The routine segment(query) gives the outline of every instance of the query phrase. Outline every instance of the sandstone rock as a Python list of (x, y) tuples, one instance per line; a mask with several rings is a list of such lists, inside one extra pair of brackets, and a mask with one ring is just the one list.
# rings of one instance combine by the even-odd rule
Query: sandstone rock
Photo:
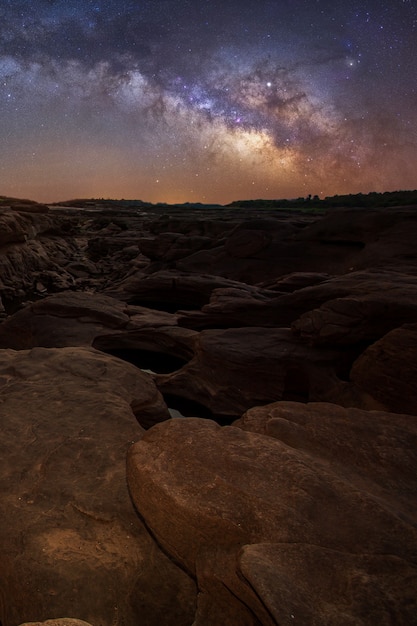
[(126, 312), (129, 316), (130, 320), (128, 328), (130, 329), (143, 328), (157, 328), (163, 326), (177, 326), (177, 315), (168, 312), (135, 305), (126, 305)]
[(409, 324), (393, 330), (369, 347), (358, 359), (353, 365), (350, 378), (354, 385), (372, 397), (388, 410), (393, 412), (417, 414), (417, 324)]
[[(178, 269), (191, 272), (207, 272), (243, 282), (254, 283), (268, 281), (290, 273), (307, 271), (323, 273), (342, 274), (355, 270), (385, 266), (401, 268), (405, 264), (415, 268), (416, 261), (414, 245), (417, 234), (417, 219), (413, 208), (366, 209), (332, 210), (326, 215), (313, 218), (306, 227), (289, 229), (292, 220), (288, 219), (281, 232), (279, 228), (272, 229), (269, 224), (262, 230), (253, 230), (253, 240), (259, 244), (251, 244), (248, 225), (243, 222), (230, 235), (230, 250), (233, 251), (233, 238), (246, 229), (246, 241), (255, 247), (245, 252), (242, 238), (241, 251), (232, 256), (224, 244), (212, 250), (198, 252), (178, 261)], [(279, 218), (274, 221), (279, 225)]]
[(273, 437), (230, 427), (221, 428), (206, 419), (174, 420), (153, 427), (130, 449), (128, 457), (128, 483), (136, 506), (162, 547), (197, 577), (200, 592), (196, 624), (213, 626), (223, 612), (226, 624), (328, 624), (334, 626), (356, 624), (414, 624), (417, 606), (416, 517), (415, 494), (417, 486), (416, 458), (417, 426), (415, 417), (344, 410), (335, 406), (333, 423), (331, 405), (303, 405), (298, 412), (296, 403), (283, 403), (284, 411), (279, 414), (279, 404), (251, 410), (281, 416), (272, 420), (279, 425)]
[[(325, 217), (255, 209), (139, 206), (128, 210), (86, 202), (84, 208), (54, 207), (47, 211), (30, 202), (0, 199), (0, 295), (6, 316), (27, 300), (43, 298), (0, 324), (0, 347), (91, 345), (133, 361), (156, 353), (168, 374), (153, 375), (160, 390), (233, 418), (254, 405), (279, 400), (330, 400), (346, 406), (388, 409), (396, 413), (370, 412), (328, 405), (287, 403), (250, 409), (232, 430), (199, 420), (173, 420), (152, 428), (134, 448), (129, 461), (129, 482), (138, 509), (170, 558), (161, 553), (130, 505), (126, 492), (123, 458), (128, 444), (143, 434), (133, 414), (147, 427), (169, 415), (152, 381), (132, 367), (91, 350), (67, 348), (16, 353), (0, 351), (0, 393), (2, 502), (0, 520), (3, 581), (0, 585), (0, 618), (4, 626), (66, 615), (87, 620), (94, 626), (104, 623), (193, 626), (299, 624), (408, 626), (416, 622), (416, 454), (415, 418), (400, 413), (417, 414), (414, 326), (399, 326), (415, 322), (417, 294), (415, 241), (417, 222), (416, 209), (332, 210)], [(48, 293), (71, 289), (88, 291), (46, 297)], [(198, 580), (198, 603), (195, 615), (195, 586), (184, 570)]]
[(366, 296), (359, 298), (341, 298), (327, 302), (321, 307), (305, 314), (292, 324), (292, 328), (296, 334), (308, 340), (314, 345), (352, 345), (356, 343), (363, 343), (368, 344), (380, 338), (388, 332), (407, 321), (411, 322), (417, 319), (417, 301), (413, 299), (406, 302), (402, 299), (396, 299), (387, 292), (381, 292), (380, 296)]
[(4, 210), (0, 214), (0, 246), (4, 246), (11, 243), (21, 243), (26, 241), (27, 237), (27, 222), (18, 215)]
[[(203, 306), (201, 311), (181, 311), (178, 320), (180, 325), (196, 329), (215, 327), (256, 326), (268, 327), (293, 325), (295, 331), (310, 340), (320, 342), (319, 333), (324, 335), (328, 326), (330, 344), (332, 336), (340, 333), (348, 336), (357, 326), (359, 335), (367, 326), (369, 331), (373, 326), (384, 334), (384, 329), (390, 325), (390, 314), (395, 325), (405, 315), (405, 322), (414, 316), (417, 293), (417, 280), (413, 272), (379, 268), (359, 271), (340, 276), (333, 276), (308, 286), (287, 292), (284, 280), (283, 293), (273, 291), (274, 284), (278, 289), (281, 281), (265, 282), (270, 288), (258, 288), (258, 293), (264, 293), (263, 299), (248, 291), (244, 298), (231, 292), (225, 298), (221, 290), (213, 291), (209, 303)], [(346, 303), (339, 304), (339, 300), (347, 298)], [(343, 306), (346, 310), (343, 317)]]
[(250, 407), (282, 399), (315, 400), (323, 399), (323, 394), (338, 381), (337, 376), (339, 369), (343, 369), (343, 360), (346, 355), (327, 349), (317, 351), (309, 347), (293, 336), (289, 329), (270, 329), (266, 332), (264, 328), (240, 328), (236, 329), (202, 331), (194, 339), (194, 358), (180, 370), (164, 376), (157, 376), (155, 380), (161, 393), (177, 396), (198, 402), (208, 408), (215, 414), (237, 416)]
[(164, 209), (162, 213), (154, 206), (152, 212), (153, 213), (149, 229), (152, 234), (175, 233), (181, 233), (187, 236), (202, 236), (217, 240), (224, 235), (229, 232), (242, 221), (242, 214), (236, 214), (236, 211), (229, 212), (222, 207), (215, 209), (211, 209), (203, 206), (194, 211), (192, 207), (186, 204), (182, 207), (171, 206)]
[(252, 230), (247, 227), (244, 229), (239, 229), (233, 232), (231, 236), (227, 240), (225, 246), (226, 251), (230, 256), (238, 259), (243, 258), (250, 258), (264, 250), (269, 246), (272, 240), (271, 234), (266, 230)]
[(214, 241), (209, 237), (194, 235), (186, 235), (179, 233), (164, 232), (157, 237), (152, 237), (142, 238), (137, 241), (141, 252), (151, 260), (162, 260), (167, 262), (171, 262), (185, 257), (202, 249), (213, 247)]
[(148, 275), (141, 273), (129, 277), (115, 288), (106, 290), (107, 294), (132, 304), (146, 305), (155, 308), (166, 310), (177, 310), (183, 308), (199, 308), (208, 301), (213, 290), (219, 287), (241, 287), (240, 283), (228, 280), (218, 276), (190, 274), (174, 270), (164, 270)]
[[(271, 228), (271, 223), (265, 221), (262, 230), (262, 223), (255, 229), (243, 222), (230, 235), (223, 244), (215, 248), (198, 252), (178, 261), (176, 267), (181, 270), (191, 272), (205, 272), (252, 284), (272, 280), (290, 273), (308, 270), (315, 273), (343, 273), (356, 262), (357, 250), (349, 245), (336, 247), (331, 243), (324, 243), (308, 237), (309, 226), (301, 231), (308, 234), (302, 239), (298, 239), (300, 229), (293, 224), (290, 219), (283, 221), (275, 218), (275, 228)], [(322, 220), (316, 217), (315, 220)]]
[[(59, 275), (61, 282), (66, 281), (66, 288), (73, 285), (73, 278), (62, 267), (68, 264), (78, 249), (79, 244), (73, 232), (60, 232), (56, 234), (56, 222), (54, 217), (48, 214), (32, 212), (19, 212), (3, 208), (0, 211), (0, 246), (1, 250), (0, 259), (0, 291), (8, 310), (13, 310), (16, 302), (20, 302), (27, 297), (31, 297), (36, 291), (36, 283), (40, 280), (46, 285), (44, 278), (49, 271), (55, 278), (55, 282), (59, 282), (57, 278)], [(51, 281), (46, 281), (51, 283), (48, 288), (53, 286)]]
[(84, 292), (79, 293), (69, 291), (56, 294), (32, 303), (6, 320), (0, 327), (0, 348), (27, 349), (38, 346), (47, 347), (61, 347), (90, 345), (96, 336), (105, 332), (120, 329), (127, 326), (130, 318), (125, 311), (126, 307), (123, 303), (103, 295)]
[(257, 286), (281, 292), (286, 292), (290, 293), (299, 289), (319, 284), (332, 278), (328, 273), (309, 272), (293, 272), (287, 275), (267, 281), (264, 281)]
[[(350, 276), (352, 295), (330, 299), (319, 308), (305, 313), (297, 320), (293, 322), (292, 327), (295, 332), (315, 345), (350, 345), (361, 342), (370, 343), (380, 338), (389, 331), (406, 322), (414, 322), (417, 318), (417, 281), (414, 275), (410, 275), (399, 272), (357, 272)], [(347, 278), (332, 280), (333, 284), (348, 283)]]
[(336, 209), (328, 212), (324, 218), (316, 221), (296, 236), (297, 241), (305, 240), (306, 245), (319, 244), (318, 248), (327, 248), (330, 264), (343, 250), (345, 259), (349, 264), (345, 265), (345, 271), (352, 267), (356, 270), (383, 266), (400, 269), (405, 264), (415, 267), (417, 259), (415, 253), (415, 242), (417, 234), (417, 215), (414, 207), (404, 208), (399, 207), (387, 208), (378, 207), (373, 209)]
[(44, 214), (49, 212), (49, 207), (46, 205), (34, 202), (28, 203), (17, 203), (10, 208), (15, 211), (26, 213), (35, 213), (39, 214), (40, 213)]
[(191, 624), (194, 614), (195, 590), (193, 582), (157, 548), (133, 508), (126, 488), (125, 469), (126, 448), (143, 432), (136, 419), (152, 423), (167, 416), (166, 408), (150, 377), (141, 373), (132, 366), (91, 349), (77, 348), (46, 349), (37, 348), (28, 352), (0, 351), (0, 406), (2, 432), (0, 462), (1, 499), (0, 504), (0, 550), (2, 566), (0, 589), (0, 618), (4, 626), (68, 615), (96, 624)]
[(249, 410), (239, 419), (233, 425), (244, 430), (273, 437), (296, 449), (310, 455), (317, 456), (337, 473), (352, 482), (356, 482), (359, 489), (366, 489), (378, 494), (387, 501), (393, 499), (401, 503), (402, 510), (413, 512), (415, 508), (413, 493), (417, 479), (414, 475), (415, 453), (417, 430), (417, 420), (414, 416), (388, 413), (383, 411), (369, 411), (353, 408), (345, 408), (329, 403), (311, 403), (280, 402), (261, 407), (255, 407)]
[(365, 626), (374, 626), (378, 624), (407, 626), (415, 623), (415, 593), (417, 586), (417, 570), (415, 566), (397, 557), (374, 555), (358, 555), (331, 550), (309, 545), (260, 544), (243, 547), (239, 562), (240, 572), (261, 597), (276, 623), (282, 626), (301, 625), (323, 626), (352, 626), (358, 624)]
[(161, 325), (153, 327), (151, 333), (146, 324), (144, 327), (119, 333), (97, 336), (92, 344), (96, 349), (119, 356), (134, 363), (142, 361), (141, 354), (145, 359), (143, 366), (146, 370), (146, 353), (150, 357), (160, 355), (161, 363), (164, 364), (168, 356), (177, 358), (179, 365), (173, 369), (178, 369), (192, 359), (198, 335), (195, 331), (178, 327), (173, 325), (165, 327)]
[(44, 622), (27, 622), (24, 624), (20, 624), (20, 626), (90, 626), (92, 625), (79, 619), (75, 619), (71, 617), (63, 617), (55, 619), (49, 619)]

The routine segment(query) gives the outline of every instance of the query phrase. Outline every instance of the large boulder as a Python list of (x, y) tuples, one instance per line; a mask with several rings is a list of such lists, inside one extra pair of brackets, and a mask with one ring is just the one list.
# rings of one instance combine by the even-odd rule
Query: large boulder
[(161, 373), (171, 372), (180, 368), (193, 358), (195, 343), (198, 337), (198, 332), (172, 325), (166, 326), (161, 325), (150, 328), (146, 326), (139, 328), (118, 333), (107, 334), (99, 336), (93, 341), (93, 347), (107, 353), (112, 354), (133, 363), (141, 368)]
[(417, 414), (417, 324), (409, 324), (393, 330), (369, 347), (354, 363), (351, 371), (350, 378), (354, 386), (374, 399), (383, 407), (392, 412)]
[(207, 419), (172, 420), (151, 429), (130, 449), (128, 457), (128, 482), (135, 505), (163, 549), (196, 577), (200, 591), (195, 626), (213, 626), (220, 623), (252, 625), (326, 624), (333, 626), (389, 624), (414, 625), (417, 612), (416, 510), (417, 468), (415, 450), (417, 443), (417, 423), (412, 416), (344, 409), (330, 405), (299, 405), (295, 403), (279, 403), (254, 409), (235, 426), (222, 428)]
[[(360, 272), (351, 275), (351, 294), (341, 297), (331, 298), (321, 306), (304, 314), (292, 324), (294, 332), (315, 345), (350, 345), (356, 343), (371, 343), (380, 338), (393, 329), (405, 323), (417, 321), (417, 280), (414, 274), (388, 271)], [(333, 283), (341, 283), (344, 279), (335, 279)], [(344, 282), (349, 282), (345, 277)]]
[(138, 624), (191, 624), (194, 615), (195, 591), (193, 582), (158, 549), (131, 504), (126, 485), (125, 458), (127, 448), (144, 432), (137, 420), (151, 423), (168, 417), (167, 410), (151, 378), (130, 365), (91, 349), (82, 348), (36, 349), (29, 351), (0, 350), (0, 417), (1, 427), (0, 480), (2, 497), (0, 503), (0, 555), (2, 566), (0, 581), (0, 620), (4, 626), (13, 626), (23, 622), (70, 616), (95, 624), (120, 624), (131, 626)]
[(107, 294), (132, 304), (144, 305), (153, 308), (171, 311), (186, 308), (198, 309), (209, 301), (210, 296), (213, 290), (222, 287), (242, 288), (244, 286), (237, 282), (219, 276), (209, 275), (207, 273), (195, 274), (173, 270), (161, 270), (148, 275), (141, 272), (136, 273), (128, 277), (115, 286), (106, 289)]
[(67, 291), (52, 295), (29, 304), (24, 308), (13, 315), (0, 325), (0, 348), (27, 349), (38, 346), (45, 347), (61, 347), (90, 345), (96, 336), (105, 332), (115, 332), (127, 326), (130, 319), (126, 311), (126, 304), (100, 294)]
[(269, 329), (248, 327), (234, 329), (202, 331), (193, 338), (194, 356), (184, 367), (170, 374), (157, 376), (155, 380), (162, 393), (198, 402), (211, 410), (213, 414), (239, 416), (250, 407), (283, 399), (306, 401), (324, 399), (329, 389), (338, 383), (338, 375), (344, 368), (345, 354), (329, 349), (315, 350), (293, 336), (289, 328)]

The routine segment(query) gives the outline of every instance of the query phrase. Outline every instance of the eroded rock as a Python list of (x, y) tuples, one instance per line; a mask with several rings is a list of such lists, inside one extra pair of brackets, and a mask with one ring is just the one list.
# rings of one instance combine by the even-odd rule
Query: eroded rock
[(157, 548), (133, 508), (126, 488), (125, 457), (127, 448), (143, 432), (137, 420), (155, 422), (168, 416), (166, 407), (151, 378), (130, 365), (91, 349), (80, 348), (36, 349), (29, 351), (0, 350), (1, 481), (0, 547), (2, 570), (0, 589), (0, 618), (4, 626), (68, 615), (96, 624), (191, 624), (194, 615), (195, 591), (193, 582), (164, 555)]
[(300, 405), (289, 403), (278, 403), (252, 410), (264, 416), (267, 429), (279, 423), (272, 436), (230, 427), (221, 428), (211, 421), (198, 419), (170, 421), (156, 426), (130, 449), (128, 459), (128, 482), (135, 504), (163, 548), (197, 577), (200, 593), (195, 624), (214, 626), (222, 612), (227, 624), (289, 624), (404, 624), (413, 623), (417, 607), (417, 563), (415, 559), (417, 509), (415, 505), (417, 423), (413, 416), (340, 409), (329, 405)]
[(409, 324), (393, 330), (369, 347), (358, 359), (353, 365), (350, 378), (355, 386), (373, 398), (389, 411), (401, 413), (401, 411), (417, 415), (417, 324)]
[(124, 303), (100, 294), (68, 291), (56, 294), (30, 304), (7, 319), (0, 327), (0, 348), (27, 349), (38, 346), (45, 347), (61, 347), (90, 345), (96, 336), (106, 331), (115, 331), (127, 326), (130, 319), (127, 313)]
[(294, 337), (289, 329), (249, 328), (203, 331), (194, 337), (194, 357), (182, 369), (165, 376), (158, 376), (155, 380), (162, 393), (180, 396), (200, 403), (207, 407), (215, 414), (239, 416), (250, 407), (282, 399), (315, 400), (324, 399), (324, 394), (338, 382), (337, 373), (343, 366), (344, 354), (328, 349), (316, 351)]

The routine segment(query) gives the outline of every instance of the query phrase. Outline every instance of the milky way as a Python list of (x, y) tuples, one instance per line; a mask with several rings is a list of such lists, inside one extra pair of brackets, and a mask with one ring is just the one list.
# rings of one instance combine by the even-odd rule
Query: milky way
[(163, 0), (147, 1), (3, 0), (0, 5), (0, 194), (50, 201), (79, 197), (139, 198), (150, 201), (175, 202), (193, 201), (225, 203), (238, 198), (276, 198), (417, 188), (417, 3), (413, 0), (368, 1), (288, 0)]

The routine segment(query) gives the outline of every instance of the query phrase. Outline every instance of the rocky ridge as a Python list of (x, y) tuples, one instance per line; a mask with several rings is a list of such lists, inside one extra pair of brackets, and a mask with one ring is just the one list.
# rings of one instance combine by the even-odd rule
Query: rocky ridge
[(330, 209), (325, 213), (264, 209), (84, 205), (47, 207), (3, 198), (0, 204), (0, 412), (2, 439), (2, 513), (0, 525), (3, 581), (0, 585), (0, 619), (3, 626), (70, 618), (96, 625), (175, 624), (182, 626), (316, 624), (333, 626), (417, 624), (416, 499), (417, 454), (416, 339), (417, 309), (417, 208)]

